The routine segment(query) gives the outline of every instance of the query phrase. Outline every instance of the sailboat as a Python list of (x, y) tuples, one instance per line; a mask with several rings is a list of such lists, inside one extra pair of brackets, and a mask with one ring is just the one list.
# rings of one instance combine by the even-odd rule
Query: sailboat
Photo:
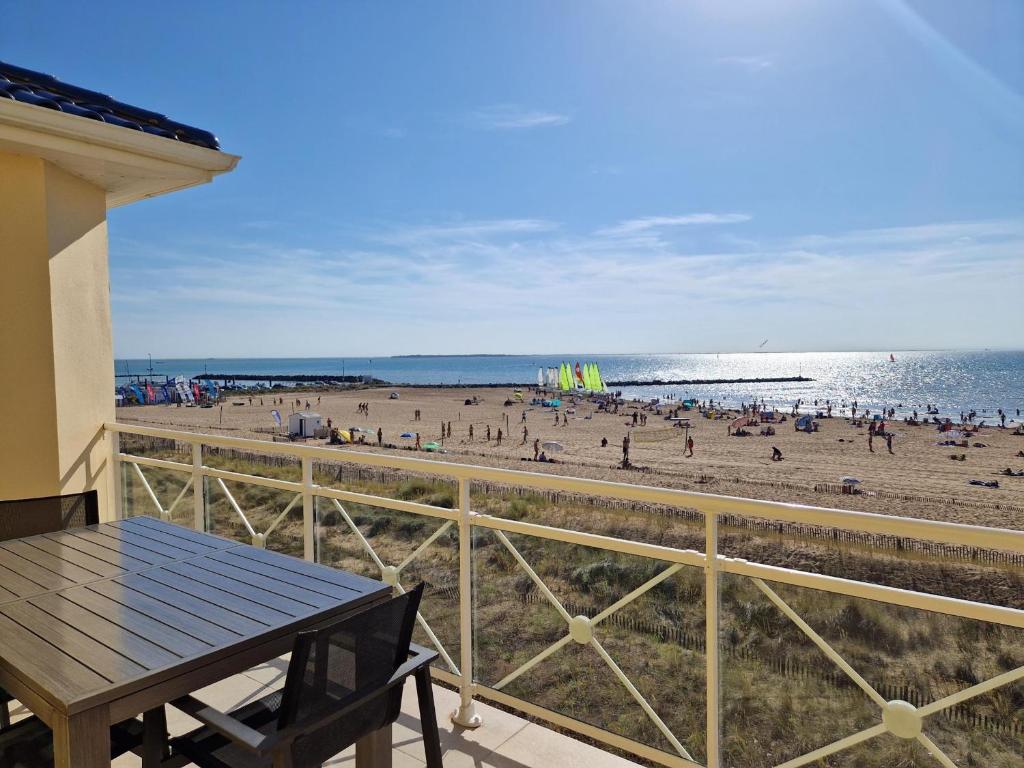
[(890, 352), (889, 358), (889, 362), (896, 362), (894, 355), (891, 353)]
[(537, 383), (538, 387), (543, 388), (545, 385), (545, 380), (544, 367), (539, 367), (537, 375)]

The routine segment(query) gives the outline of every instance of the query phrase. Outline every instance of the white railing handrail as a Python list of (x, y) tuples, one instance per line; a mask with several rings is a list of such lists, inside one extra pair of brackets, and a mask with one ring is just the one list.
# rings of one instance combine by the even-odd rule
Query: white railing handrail
[[(305, 559), (316, 560), (314, 506), (316, 498), (328, 499), (381, 573), (381, 578), (402, 593), (400, 577), (404, 568), (458, 523), (460, 660), (457, 666), (422, 614), (416, 619), (448, 666), (437, 675), (460, 689), (460, 705), (452, 719), (469, 728), (481, 724), (472, 701), (476, 695), (505, 703), (672, 768), (692, 768), (698, 764), (592, 631), (593, 627), (686, 566), (705, 569), (706, 750), (708, 768), (720, 768), (719, 575), (726, 573), (747, 578), (880, 708), (881, 723), (780, 764), (775, 768), (796, 768), (886, 733), (917, 740), (944, 766), (955, 765), (920, 729), (921, 719), (1024, 677), (1024, 665), (919, 708), (902, 701), (887, 702), (843, 656), (798, 615), (764, 580), (1024, 629), (1024, 610), (727, 557), (718, 552), (718, 524), (723, 516), (807, 524), (824, 532), (835, 529), (1024, 554), (1024, 531), (1011, 530), (760, 500), (373, 453), (110, 423), (114, 469), (128, 465), (159, 515), (168, 519), (191, 485), (194, 491), (195, 526), (206, 527), (207, 478), (241, 521), (255, 546), (266, 546), (267, 537), (301, 500)], [(490, 530), (566, 623), (566, 634), (488, 688), (475, 678), (473, 666), (471, 533), (474, 528)], [(704, 552), (479, 513), (470, 509), (470, 488), (473, 481), (487, 481), (502, 486), (563, 491), (599, 498), (626, 500), (692, 509), (704, 515)], [(581, 723), (502, 692), (504, 686), (573, 642), (591, 647), (672, 746), (672, 754), (596, 726)], [(667, 564), (660, 572), (592, 617), (571, 615), (505, 533), (556, 541), (657, 560)], [(458, 481), (458, 504), (454, 509), (318, 485), (313, 478), (313, 460), (383, 467)], [(341, 502), (372, 506), (441, 519), (441, 526), (400, 563), (387, 563), (357, 526)], [(301, 481), (270, 478), (206, 466), (202, 456), (205, 445), (301, 459)], [(224, 481), (268, 487), (295, 494), (264, 531), (258, 532)], [(171, 440), (191, 446), (190, 464), (121, 452), (119, 436), (124, 433)], [(142, 470), (142, 466), (191, 474), (166, 510)]]
[[(771, 501), (566, 476), (347, 450), (182, 431), (109, 422), (104, 425), (110, 431), (167, 439), (175, 441), (300, 458), (351, 463), (411, 471), (434, 476), (470, 480), (482, 480), (542, 490), (561, 490), (596, 496), (689, 508), (710, 514), (747, 516), (781, 522), (802, 523), (859, 532), (880, 534), (1024, 554), (1024, 531)], [(265, 485), (290, 490), (295, 483), (273, 480)], [(191, 465), (182, 464), (174, 469), (191, 470)], [(155, 467), (159, 460), (149, 459)]]

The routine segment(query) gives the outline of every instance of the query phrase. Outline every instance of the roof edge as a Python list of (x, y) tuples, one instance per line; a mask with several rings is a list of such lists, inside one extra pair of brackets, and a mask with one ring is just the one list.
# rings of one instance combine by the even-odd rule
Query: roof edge
[(3, 99), (0, 103), (0, 127), (7, 126), (35, 132), (78, 145), (76, 154), (88, 154), (91, 146), (188, 167), (217, 175), (233, 170), (241, 158), (236, 155), (183, 142), (170, 141), (163, 137), (136, 131), (129, 131), (120, 127), (30, 104)]

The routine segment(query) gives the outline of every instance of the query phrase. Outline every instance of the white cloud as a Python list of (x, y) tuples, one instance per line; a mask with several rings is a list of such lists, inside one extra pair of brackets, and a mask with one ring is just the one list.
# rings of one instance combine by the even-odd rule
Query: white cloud
[[(575, 234), (548, 220), (510, 218), (413, 225), (366, 233), (343, 245), (314, 249), (283, 243), (244, 241), (162, 249), (122, 241), (113, 246), (112, 282), (118, 354), (136, 357), (150, 350), (163, 356), (311, 356), (478, 352), (558, 352), (570, 343), (584, 349), (618, 351), (725, 348), (748, 329), (762, 329), (791, 346), (810, 348), (913, 346), (932, 339), (944, 318), (955, 323), (957, 336), (940, 337), (945, 344), (1011, 345), (1022, 318), (1014, 286), (1024, 285), (1024, 220), (962, 222), (759, 240), (752, 234), (739, 248), (708, 232), (702, 248), (682, 250), (659, 238)], [(675, 225), (747, 220), (740, 214), (691, 214), (631, 220), (634, 232)], [(679, 335), (699, 319), (700, 333)], [(982, 295), (963, 313), (960, 303)]]
[(627, 236), (667, 227), (715, 224), (719, 225), (745, 222), (750, 220), (751, 216), (740, 213), (692, 213), (683, 215), (667, 216), (650, 216), (624, 220), (614, 226), (598, 230), (595, 234), (603, 236)]
[(493, 130), (517, 130), (561, 126), (571, 122), (571, 117), (565, 114), (535, 109), (527, 109), (517, 105), (509, 104), (500, 104), (486, 107), (476, 110), (470, 114), (470, 122), (478, 128)]
[(756, 73), (770, 68), (774, 66), (774, 62), (771, 58), (764, 56), (729, 56), (716, 59), (719, 63), (737, 67), (752, 73)]

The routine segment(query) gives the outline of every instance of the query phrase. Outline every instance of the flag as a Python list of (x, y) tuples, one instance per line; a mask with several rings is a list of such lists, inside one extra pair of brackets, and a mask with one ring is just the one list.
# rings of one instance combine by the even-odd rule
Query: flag
[(151, 384), (147, 381), (146, 388), (146, 395), (148, 403), (154, 403), (156, 399), (154, 390)]
[(274, 418), (278, 426), (282, 426), (282, 421), (281, 416), (279, 411), (275, 409), (271, 411), (271, 414)]

